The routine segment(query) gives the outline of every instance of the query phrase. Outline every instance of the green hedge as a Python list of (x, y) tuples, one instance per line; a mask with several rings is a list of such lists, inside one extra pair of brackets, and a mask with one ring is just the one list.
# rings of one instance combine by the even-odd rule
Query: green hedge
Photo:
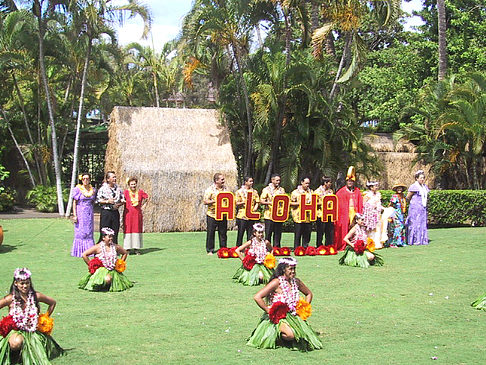
[[(486, 225), (486, 190), (431, 190), (428, 199), (428, 216), (429, 224), (441, 226), (459, 226), (463, 225), (482, 226)], [(386, 190), (388, 191), (381, 191), (382, 197), (382, 204), (387, 207), (394, 191)]]

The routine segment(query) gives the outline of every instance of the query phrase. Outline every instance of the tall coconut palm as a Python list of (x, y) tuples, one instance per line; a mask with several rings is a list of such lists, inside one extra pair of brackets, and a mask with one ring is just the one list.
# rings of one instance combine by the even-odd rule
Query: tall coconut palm
[(445, 0), (437, 0), (438, 31), (438, 80), (440, 81), (445, 79), (447, 72), (447, 36), (446, 32), (447, 30), (446, 17), (446, 13)]

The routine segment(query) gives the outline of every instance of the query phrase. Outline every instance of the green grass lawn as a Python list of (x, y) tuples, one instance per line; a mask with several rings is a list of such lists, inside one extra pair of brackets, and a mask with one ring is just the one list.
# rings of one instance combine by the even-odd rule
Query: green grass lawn
[[(235, 259), (222, 260), (205, 254), (205, 232), (146, 234), (144, 255), (128, 257), (125, 275), (136, 283), (132, 289), (121, 293), (94, 293), (77, 289), (77, 282), (88, 270), (83, 261), (69, 255), (73, 234), (72, 223), (61, 219), (33, 219), (29, 220), (4, 220), (5, 240), (0, 249), (0, 290), (6, 294), (15, 268), (25, 266), (32, 270), (35, 289), (56, 299), (54, 338), (67, 350), (67, 356), (55, 359), (52, 364), (268, 364), (286, 363), (318, 364), (420, 364), (430, 362), (432, 357), (437, 357), (436, 363), (453, 364), (480, 364), (486, 359), (486, 313), (469, 307), (471, 302), (486, 291), (486, 228), (463, 228), (430, 230), (431, 245), (424, 247), (411, 247), (380, 250), (386, 266), (367, 269), (344, 267), (337, 264), (339, 256), (309, 257), (300, 258), (296, 273), (314, 293), (313, 312), (309, 322), (320, 334), (325, 349), (308, 353), (293, 352), (287, 349), (259, 350), (246, 346), (246, 340), (258, 322), (261, 311), (251, 298), (259, 288), (234, 284), (231, 279), (240, 262)], [(284, 233), (283, 242), (290, 246), (293, 236)], [(230, 232), (229, 241), (235, 242), (236, 232)], [(7, 309), (2, 309), (1, 316), (7, 315)]]

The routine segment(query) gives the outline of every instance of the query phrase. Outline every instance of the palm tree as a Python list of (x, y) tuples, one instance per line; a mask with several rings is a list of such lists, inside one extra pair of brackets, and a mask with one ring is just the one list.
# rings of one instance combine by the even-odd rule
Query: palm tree
[(438, 80), (440, 81), (445, 79), (447, 72), (447, 36), (446, 32), (447, 28), (446, 19), (446, 15), (445, 0), (437, 0), (438, 31), (438, 60), (439, 58), (438, 67)]

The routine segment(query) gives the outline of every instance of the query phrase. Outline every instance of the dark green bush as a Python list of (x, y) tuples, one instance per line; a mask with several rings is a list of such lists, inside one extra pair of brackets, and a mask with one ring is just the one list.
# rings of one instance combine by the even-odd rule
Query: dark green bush
[(1, 212), (8, 211), (12, 209), (15, 203), (15, 199), (16, 193), (14, 189), (8, 188), (0, 187), (0, 210)]
[[(31, 190), (27, 192), (26, 197), (27, 201), (31, 204), (35, 206), (36, 210), (43, 212), (53, 212), (57, 211), (57, 194), (55, 186), (50, 186), (38, 185)], [(63, 189), (63, 199), (65, 203), (69, 195), (68, 189)]]

